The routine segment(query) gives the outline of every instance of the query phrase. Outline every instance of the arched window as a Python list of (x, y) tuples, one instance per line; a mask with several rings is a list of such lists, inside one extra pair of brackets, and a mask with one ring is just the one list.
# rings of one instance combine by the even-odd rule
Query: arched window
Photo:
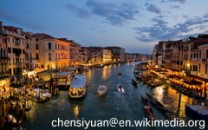
[(26, 47), (28, 50), (29, 48), (29, 44), (27, 42)]
[(208, 58), (208, 50), (206, 50), (206, 58)]
[(49, 41), (48, 46), (49, 51), (51, 48), (51, 43)]

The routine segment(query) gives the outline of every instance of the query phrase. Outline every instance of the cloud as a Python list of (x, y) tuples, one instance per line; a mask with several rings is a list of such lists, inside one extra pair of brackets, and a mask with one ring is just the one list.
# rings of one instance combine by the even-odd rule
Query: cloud
[(145, 5), (147, 10), (154, 13), (159, 14), (161, 13), (161, 10), (159, 8), (152, 4), (146, 3)]
[(182, 4), (186, 2), (186, 0), (161, 0), (162, 3), (167, 2), (177, 2), (182, 3)]
[(29, 27), (34, 28), (38, 29), (37, 28), (41, 29), (44, 28), (40, 25), (36, 23), (34, 23), (30, 21), (27, 21), (29, 20), (22, 17), (20, 17), (14, 14), (4, 10), (0, 9), (0, 18), (3, 20), (7, 20), (14, 23), (18, 24), (22, 26), (26, 26)]
[(82, 18), (86, 18), (90, 16), (91, 16), (91, 12), (89, 10), (81, 8), (71, 4), (67, 5), (66, 4), (66, 8), (70, 11), (71, 11), (77, 15), (78, 16)]
[(180, 7), (179, 5), (171, 5), (170, 8), (177, 9), (181, 8)]
[(23, 19), (22, 18), (15, 15), (4, 10), (0, 9), (0, 18), (8, 20), (19, 24), (22, 24)]
[(136, 15), (139, 13), (138, 7), (129, 3), (104, 3), (103, 1), (93, 0), (88, 0), (87, 4), (89, 8), (90, 8), (93, 13), (94, 14), (103, 17), (109, 22), (114, 25), (119, 25), (124, 23), (129, 20), (134, 20)]
[(173, 39), (178, 38), (182, 36), (188, 36), (188, 33), (195, 33), (193, 32), (195, 29), (202, 30), (207, 28), (205, 27), (208, 26), (204, 24), (208, 23), (208, 21), (207, 17), (203, 16), (201, 17), (191, 18), (193, 19), (188, 19), (183, 23), (179, 23), (174, 26), (170, 27), (166, 21), (159, 17), (155, 18), (152, 19), (153, 25), (149, 27), (140, 27), (136, 28), (136, 32), (137, 34), (136, 38), (140, 41), (147, 42), (158, 40), (162, 40)]

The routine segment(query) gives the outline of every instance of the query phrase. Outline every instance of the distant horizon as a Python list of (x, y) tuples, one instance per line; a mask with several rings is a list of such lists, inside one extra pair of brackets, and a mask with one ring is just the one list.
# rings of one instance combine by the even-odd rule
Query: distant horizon
[(117, 0), (113, 1), (109, 0), (102, 1), (94, 0), (70, 1), (66, 0), (59, 1), (41, 0), (32, 1), (22, 0), (20, 1), (16, 0), (10, 1), (6, 0), (2, 0), (0, 7), (0, 21), (4, 22), (2, 25), (19, 27), (26, 31), (34, 33), (45, 33), (57, 38), (66, 38), (74, 41), (84, 46), (118, 46), (124, 48), (129, 53), (152, 54), (154, 45), (158, 43), (158, 41), (164, 41), (180, 39), (186, 39), (191, 36), (196, 36), (199, 34), (208, 33), (207, 26), (208, 28), (208, 11), (204, 0), (197, 1), (193, 0), (161, 0), (157, 1), (149, 0), (140, 0), (142, 1), (133, 0), (130, 2), (127, 0)]

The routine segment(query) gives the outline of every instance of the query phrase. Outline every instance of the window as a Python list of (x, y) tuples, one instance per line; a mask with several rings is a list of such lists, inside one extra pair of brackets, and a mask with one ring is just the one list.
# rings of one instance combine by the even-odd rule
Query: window
[(51, 53), (48, 53), (48, 57), (50, 61), (51, 59)]
[(36, 49), (37, 51), (39, 47), (37, 43), (36, 45)]
[(200, 74), (201, 65), (199, 63), (199, 67), (198, 71)]
[(36, 38), (36, 41), (38, 41), (38, 38)]
[(4, 57), (2, 56), (3, 50), (3, 49), (1, 47), (0, 53), (0, 57)]
[(26, 48), (29, 49), (29, 45), (30, 44), (26, 43)]
[(49, 41), (48, 45), (48, 49), (51, 50), (51, 43)]
[(7, 41), (10, 42), (10, 37), (9, 38), (8, 36)]
[(201, 58), (201, 50), (199, 53), (199, 58)]
[(206, 50), (206, 58), (208, 58), (208, 50)]
[(39, 55), (40, 54), (36, 53), (36, 60), (39, 60)]

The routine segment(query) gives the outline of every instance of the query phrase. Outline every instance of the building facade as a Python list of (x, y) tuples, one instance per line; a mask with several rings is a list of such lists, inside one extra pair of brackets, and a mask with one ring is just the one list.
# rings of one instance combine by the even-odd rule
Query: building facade
[(2, 35), (0, 35), (0, 77), (6, 75), (4, 74), (8, 74), (8, 65), (9, 59), (7, 51), (6, 42), (6, 37)]
[(24, 63), (25, 63), (25, 50), (26, 52), (25, 43), (25, 37), (22, 29), (20, 28), (15, 27), (11, 26), (2, 26), (2, 22), (0, 28), (1, 35), (2, 34), (7, 37), (6, 43), (7, 51), (9, 59), (10, 59), (8, 67), (9, 69), (9, 73), (12, 75), (16, 74), (17, 75), (22, 75), (23, 71), (26, 67)]
[(102, 52), (102, 60), (103, 64), (107, 64), (112, 62), (112, 54), (111, 50), (105, 49), (103, 48), (101, 52)]
[(36, 68), (39, 69), (47, 70), (48, 69), (54, 69), (58, 68), (61, 69), (69, 67), (70, 59), (70, 43), (66, 41), (58, 39), (55, 38), (47, 34), (37, 33), (39, 34), (34, 34), (32, 37), (32, 46), (33, 44), (32, 51), (32, 58)]
[(125, 49), (120, 47), (105, 47), (106, 49), (111, 50), (112, 54), (112, 58), (113, 62), (125, 62)]
[(153, 56), (153, 61), (158, 65), (162, 67), (181, 72), (184, 71), (187, 75), (200, 77), (203, 78), (208, 79), (207, 74), (208, 68), (207, 64), (208, 64), (207, 56), (208, 58), (208, 35), (206, 34), (201, 34), (197, 36), (199, 37), (189, 37), (189, 38), (185, 40), (169, 41), (164, 42), (159, 42), (154, 48), (152, 58)]

